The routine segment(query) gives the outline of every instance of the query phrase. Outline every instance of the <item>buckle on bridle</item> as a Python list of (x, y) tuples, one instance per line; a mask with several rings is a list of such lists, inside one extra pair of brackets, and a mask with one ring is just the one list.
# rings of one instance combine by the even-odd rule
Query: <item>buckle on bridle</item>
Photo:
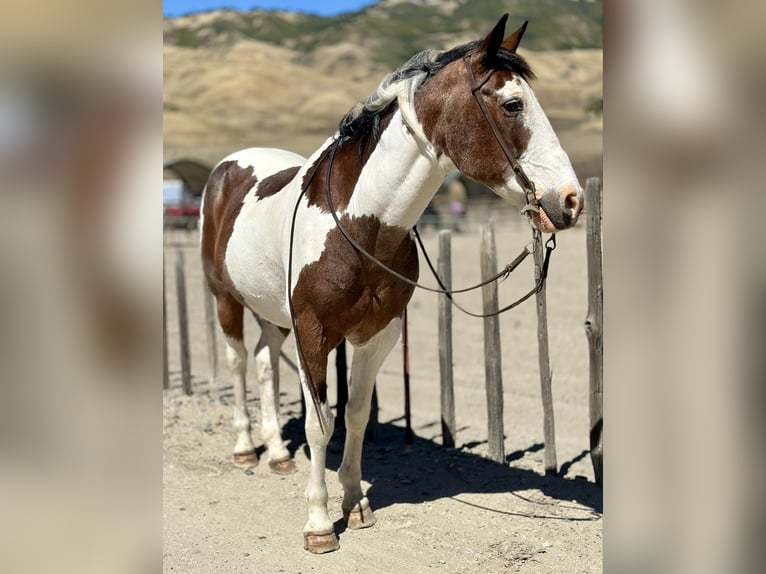
[(529, 213), (527, 212), (532, 212), (539, 213), (540, 209), (540, 207), (539, 206), (534, 204), (528, 203), (519, 211), (523, 215)]

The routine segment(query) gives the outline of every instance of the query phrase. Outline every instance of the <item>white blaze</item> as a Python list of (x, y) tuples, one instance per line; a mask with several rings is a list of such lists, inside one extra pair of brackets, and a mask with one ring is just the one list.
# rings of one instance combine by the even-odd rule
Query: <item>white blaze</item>
[[(520, 78), (516, 77), (506, 82), (497, 92), (499, 104), (514, 97), (519, 98), (523, 101), (524, 107), (521, 113), (525, 127), (531, 134), (526, 150), (519, 159), (519, 163), (529, 179), (534, 183), (538, 197), (548, 189), (572, 185), (579, 187), (576, 175), (567, 154), (563, 149), (549, 121), (529, 84)], [(497, 191), (512, 202), (521, 205), (524, 201), (523, 192), (509, 166), (509, 178), (501, 188)]]

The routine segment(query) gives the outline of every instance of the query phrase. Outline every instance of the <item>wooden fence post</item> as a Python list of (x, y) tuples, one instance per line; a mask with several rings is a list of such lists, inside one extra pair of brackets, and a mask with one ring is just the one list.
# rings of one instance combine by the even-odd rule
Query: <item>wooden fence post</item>
[(217, 388), (218, 370), (218, 352), (216, 338), (216, 314), (214, 311), (214, 298), (212, 294), (209, 290), (206, 283), (203, 283), (203, 294), (207, 335), (208, 356), (211, 381), (211, 388)]
[(345, 419), (346, 405), (348, 401), (348, 387), (347, 366), (346, 341), (344, 338), (336, 348), (336, 373), (337, 381), (336, 422), (336, 426), (340, 428), (345, 428)]
[(378, 434), (378, 399), (377, 394), (376, 383), (375, 381), (373, 388), (371, 401), (370, 414), (365, 434), (366, 439), (370, 442), (376, 442)]
[(180, 358), (181, 363), (182, 383), (185, 394), (192, 395), (190, 354), (189, 351), (188, 320), (185, 281), (185, 265), (183, 252), (180, 248), (176, 248), (176, 276), (177, 298), (179, 322)]
[[(489, 458), (497, 462), (505, 462), (503, 419), (503, 398), (499, 320), (498, 315), (484, 318), (485, 371), (488, 417), (488, 450)], [(486, 280), (497, 274), (497, 262), (494, 229), (494, 222), (490, 221), (482, 225), (481, 256), (481, 268), (482, 280)], [(485, 314), (498, 312), (498, 303), (497, 282), (492, 282), (482, 287), (483, 305), (483, 310)]]
[[(439, 337), (439, 352), (441, 383), (441, 424), (443, 447), (454, 447), (456, 429), (454, 395), (453, 367), (452, 324), (452, 304), (446, 294), (439, 294), (439, 315), (438, 319)], [(438, 274), (444, 287), (449, 290), (452, 283), (451, 254), (451, 230), (440, 230), (439, 238)]]
[(163, 389), (169, 389), (169, 376), (168, 353), (167, 319), (166, 290), (164, 255), (163, 256), (163, 298), (162, 302), (163, 306)]
[(405, 444), (413, 444), (413, 434), (411, 420), (410, 382), (409, 355), (408, 318), (407, 308), (406, 306), (403, 313), (402, 325), (403, 361), (404, 395), (405, 403), (404, 407), (405, 413)]
[[(542, 401), (544, 418), (543, 423), (544, 429), (544, 462), (545, 474), (556, 474), (558, 466), (556, 453), (554, 413), (552, 393), (552, 373), (550, 369), (548, 332), (547, 323), (547, 311), (546, 288), (544, 284), (542, 288), (536, 295), (537, 314), (538, 324), (537, 332), (538, 340), (538, 351)], [(539, 280), (541, 274), (544, 257), (542, 235), (539, 231), (533, 230), (535, 270), (535, 281)]]
[(596, 482), (603, 485), (603, 287), (601, 231), (601, 183), (599, 178), (588, 178), (585, 190), (587, 243), (588, 287), (588, 308), (585, 324), (585, 330), (589, 345), (590, 376), (589, 383), (590, 453)]

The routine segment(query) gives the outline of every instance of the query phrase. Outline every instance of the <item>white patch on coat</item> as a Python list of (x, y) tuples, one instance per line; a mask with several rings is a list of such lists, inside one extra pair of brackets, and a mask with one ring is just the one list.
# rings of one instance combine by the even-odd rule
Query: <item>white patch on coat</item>
[(430, 155), (424, 155), (422, 147), (415, 138), (410, 124), (405, 122), (400, 110), (397, 110), (369, 158), (357, 182), (348, 207), (348, 214), (354, 216), (374, 216), (387, 225), (408, 229), (413, 227), (438, 188), (445, 175), (444, 169), (434, 162)]
[[(231, 155), (228, 159), (237, 161), (242, 167), (253, 166), (259, 182), (273, 174), (291, 167), (302, 166), (296, 176), (279, 193), (263, 198), (257, 198), (258, 183), (245, 197), (228, 243), (225, 259), (226, 269), (237, 291), (250, 308), (265, 319), (281, 327), (290, 328), (291, 324), (287, 296), (287, 271), (292, 214), (299, 195), (306, 170), (318, 156), (319, 151), (308, 160), (292, 152), (263, 148), (253, 148)], [(329, 214), (322, 214), (317, 207), (306, 207), (304, 198), (295, 223), (292, 281), (296, 281), (302, 267), (316, 261), (322, 253), (326, 236), (335, 224)]]

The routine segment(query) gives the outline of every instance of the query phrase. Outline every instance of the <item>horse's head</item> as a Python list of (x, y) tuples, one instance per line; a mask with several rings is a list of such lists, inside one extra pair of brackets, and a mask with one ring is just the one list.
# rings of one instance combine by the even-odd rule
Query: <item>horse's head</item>
[(506, 148), (532, 183), (541, 209), (532, 213), (533, 223), (542, 231), (551, 232), (568, 228), (575, 224), (583, 205), (582, 190), (570, 162), (528, 82), (533, 76), (528, 64), (516, 52), (527, 23), (504, 40), (506, 14), (483, 40), (453, 49), (440, 55), (433, 74), (419, 88), (414, 99), (417, 118), (439, 161), (449, 170), (453, 165), (467, 176), (487, 186), (519, 207), (525, 204), (525, 192), (477, 99), (481, 100), (498, 129), (498, 135), (505, 143)]

